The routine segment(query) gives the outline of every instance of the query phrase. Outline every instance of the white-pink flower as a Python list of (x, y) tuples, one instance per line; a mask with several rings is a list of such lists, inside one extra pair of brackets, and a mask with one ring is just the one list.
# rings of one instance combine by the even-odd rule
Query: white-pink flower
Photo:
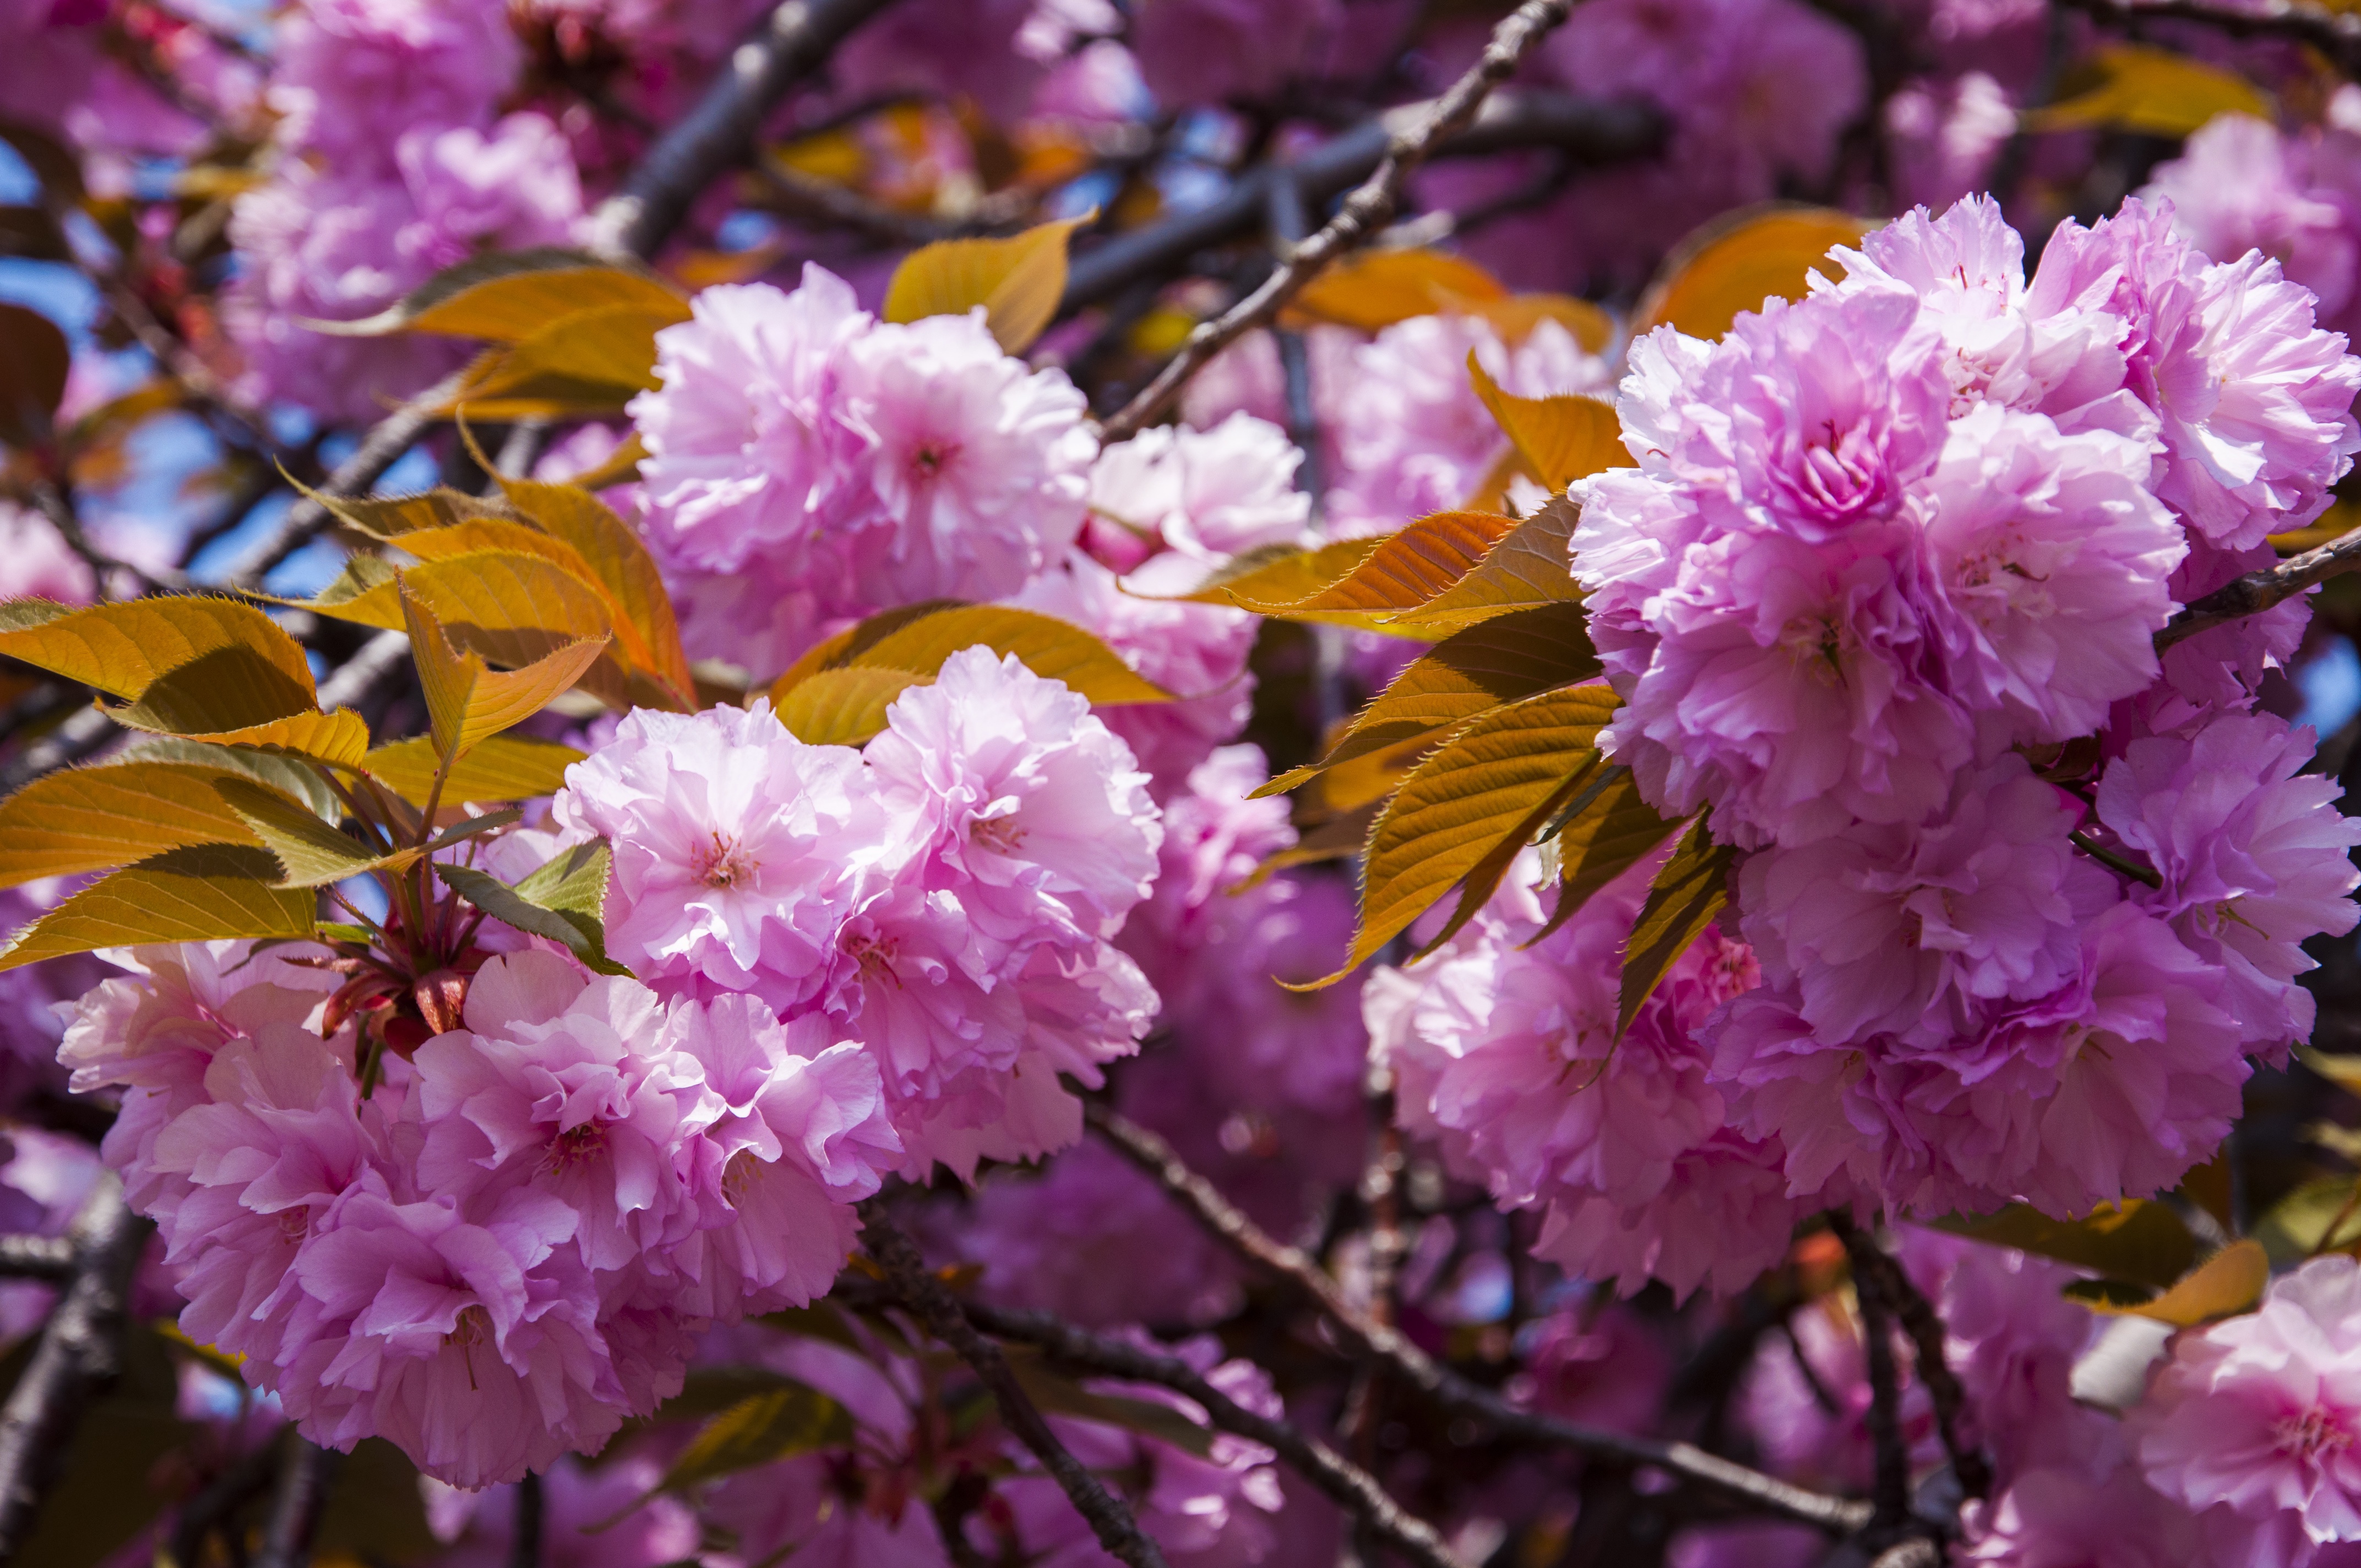
[(2328, 1542), (2361, 1540), (2361, 1265), (2347, 1256), (2316, 1258), (2272, 1283), (2257, 1310), (2182, 1333), (2127, 1423), (2140, 1465), (2155, 1488), (2195, 1512), (2218, 1559), (2264, 1568), (2299, 1568)]

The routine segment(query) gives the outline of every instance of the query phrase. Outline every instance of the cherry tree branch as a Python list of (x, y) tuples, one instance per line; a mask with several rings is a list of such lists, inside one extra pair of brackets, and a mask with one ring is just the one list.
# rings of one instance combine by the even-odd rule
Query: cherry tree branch
[(106, 1173), (77, 1216), (71, 1235), (75, 1255), (74, 1273), (23, 1372), (0, 1409), (0, 1563), (14, 1560), (31, 1533), (43, 1491), (61, 1465), (91, 1395), (113, 1380), (119, 1368), (120, 1344), (132, 1277), (150, 1227), (130, 1211), (118, 1179)]
[(1272, 275), (1245, 299), (1215, 319), (1199, 325), (1151, 382), (1104, 424), (1104, 439), (1114, 443), (1137, 433), (1159, 415), (1197, 371), (1233, 340), (1269, 320), (1334, 259), (1360, 245), (1392, 218), (1410, 173), (1445, 138), (1469, 126), (1492, 89), (1507, 78), (1537, 43), (1569, 16), (1575, 0), (1528, 0), (1497, 27), (1479, 60), (1409, 126), (1394, 134), (1376, 171), (1346, 198), (1337, 214), (1314, 236), (1290, 251)]
[(748, 155), (763, 120), (792, 86), (818, 71), (842, 39), (892, 0), (788, 0), (775, 8), (762, 27), (732, 50), (720, 75), (697, 104), (648, 151), (638, 168), (593, 215), (593, 248), (645, 260), (660, 249), (711, 181)]
[[(1317, 1439), (1308, 1437), (1282, 1420), (1262, 1416), (1238, 1404), (1185, 1360), (1076, 1327), (1049, 1312), (1003, 1309), (962, 1299), (959, 1303), (968, 1320), (984, 1332), (1003, 1340), (1033, 1345), (1061, 1369), (1165, 1386), (1198, 1403), (1216, 1428), (1266, 1445), (1310, 1482), (1367, 1524), (1372, 1531), (1418, 1568), (1466, 1568), (1431, 1524), (1406, 1511), (1376, 1478)], [(837, 1293), (858, 1300), (868, 1296), (862, 1281), (848, 1277), (837, 1285)]]
[(260, 1551), (252, 1568), (302, 1568), (312, 1560), (312, 1551), (336, 1465), (344, 1456), (335, 1451), (323, 1449), (291, 1430), (279, 1474)]
[[(2159, 652), (2188, 638), (2213, 627), (2265, 611), (2325, 580), (2361, 568), (2361, 528), (2319, 547), (2242, 576), (2185, 606), (2156, 636), (2155, 646)], [(2361, 25), (2361, 14), (2351, 18)]]
[(1681, 1442), (1664, 1442), (1571, 1423), (1520, 1408), (1447, 1368), (1395, 1330), (1373, 1322), (1345, 1298), (1336, 1282), (1301, 1251), (1268, 1235), (1193, 1170), (1155, 1133), (1098, 1105), (1086, 1107), (1091, 1124), (1112, 1148), (1154, 1179), (1218, 1240), (1248, 1262), (1287, 1281), (1326, 1314), (1353, 1354), (1384, 1362), (1390, 1372), (1439, 1408), (1479, 1420), (1507, 1437), (1571, 1450), (1620, 1463), (1653, 1467), (1768, 1511), (1838, 1533), (1854, 1532), (1871, 1520), (1868, 1506), (1797, 1487)]
[[(1175, 273), (1201, 251), (1254, 232), (1268, 222), (1277, 183), (1291, 183), (1304, 204), (1323, 204), (1370, 176), (1395, 138), (1416, 129), (1437, 107), (1433, 100), (1398, 107), (1345, 130), (1290, 162), (1265, 164), (1241, 176), (1218, 198), (1112, 236), (1073, 256), (1060, 314), (1115, 298), (1134, 284)], [(1662, 114), (1643, 100), (1600, 100), (1555, 92), (1501, 88), (1486, 100), (1466, 129), (1436, 144), (1429, 157), (1480, 156), (1510, 149), (1546, 148), (1559, 152), (1569, 165), (1607, 165), (1645, 156), (1661, 147), (1666, 129)]]
[(927, 1268), (915, 1244), (890, 1218), (881, 1200), (872, 1199), (861, 1204), (863, 1248), (878, 1264), (901, 1303), (919, 1318), (932, 1334), (963, 1358), (995, 1399), (1004, 1423), (1057, 1481), (1108, 1552), (1132, 1568), (1167, 1568), (1160, 1548), (1142, 1531), (1128, 1508), (1071, 1455), (1023, 1390), (999, 1347), (978, 1332), (945, 1283)]
[(17, 1234), (0, 1236), (0, 1276), (57, 1281), (72, 1277), (76, 1247), (71, 1238)]
[(2335, 10), (2314, 0), (2241, 0), (2235, 4), (2221, 4), (2214, 0), (2063, 0), (2065, 4), (2103, 22), (2127, 24), (2147, 20), (2174, 20), (2198, 23), (2239, 38), (2257, 36), (2284, 38), (2309, 44), (2326, 56), (2349, 76), (2361, 72), (2361, 15)]
[(1910, 1339), (1915, 1352), (1915, 1374), (1928, 1391), (1942, 1441), (1964, 1495), (1972, 1497), (1988, 1497), (1993, 1480), (1991, 1460), (1979, 1447), (1964, 1439), (1962, 1421), (1967, 1407), (1966, 1391), (1946, 1360), (1946, 1332), (1938, 1315), (1895, 1259), (1839, 1212), (1830, 1216), (1833, 1227), (1845, 1246), (1856, 1276), (1871, 1277), (1876, 1293)]

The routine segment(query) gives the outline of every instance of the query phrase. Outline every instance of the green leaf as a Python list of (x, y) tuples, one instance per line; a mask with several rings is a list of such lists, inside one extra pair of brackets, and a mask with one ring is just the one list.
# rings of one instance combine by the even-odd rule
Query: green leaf
[(1395, 616), (1394, 624), (1403, 634), (1443, 635), (1511, 611), (1554, 604), (1580, 602), (1581, 591), (1572, 576), (1570, 542), (1580, 510), (1569, 499), (1558, 496), (1529, 518), (1521, 521), (1459, 580), (1422, 605)]
[(1257, 797), (1285, 793), (1339, 762), (1426, 736), (1434, 739), (1499, 707), (1548, 689), (1591, 680), (1601, 669), (1588, 639), (1587, 610), (1570, 602), (1513, 612), (1458, 632), (1406, 667), (1351, 723), (1324, 758), (1274, 779), (1253, 793)]
[(224, 770), (247, 776), (302, 802), (324, 818), (341, 819), (342, 805), (317, 770), (291, 758), (182, 737), (155, 736), (134, 740), (99, 766), (135, 762), (182, 763)]
[(1549, 922), (1523, 946), (1532, 947), (1564, 925), (1590, 897), (1656, 850), (1682, 822), (1664, 817), (1643, 799), (1630, 768), (1616, 763), (1592, 777), (1543, 835), (1543, 842), (1554, 845), (1559, 863), (1559, 887)]
[(672, 603), (657, 567), (636, 532), (593, 494), (579, 486), (501, 477), (502, 492), (518, 512), (586, 562), (591, 581), (604, 591), (618, 638), (631, 663), (650, 674), (667, 692), (676, 711), (689, 712), (697, 709), (694, 680), (681, 641)]
[(2168, 1288), (2198, 1259), (2198, 1244), (2170, 1204), (2131, 1199), (2118, 1204), (2103, 1205), (2081, 1220), (2056, 1220), (2023, 1204), (2014, 1204), (1982, 1218), (1959, 1217), (1935, 1222), (1935, 1228), (1982, 1242), (2059, 1260), (2110, 1277)]
[(943, 600), (919, 604), (875, 616), (813, 650), (774, 683), (770, 692), (774, 707), (783, 707), (785, 696), (803, 680), (820, 670), (862, 667), (912, 671), (931, 679), (952, 654), (981, 643), (1003, 657), (1013, 653), (1036, 674), (1060, 682), (1096, 705), (1170, 701), (1172, 695), (1138, 675), (1095, 635), (1069, 622), (1025, 609)]
[(33, 598), (0, 603), (0, 652), (135, 704), (160, 676), (225, 650), (246, 649), (284, 678), (273, 690), (302, 693), (299, 704), (258, 718), (278, 718), (314, 703), (314, 690), (307, 660), (300, 645), (258, 609), (229, 599), (189, 596), (148, 598), (74, 609)]
[[(481, 740), (452, 766), (440, 796), (444, 806), (527, 800), (553, 793), (564, 785), (566, 770), (587, 754), (555, 742), (503, 734)], [(432, 737), (419, 737), (378, 747), (368, 754), (361, 764), (374, 778), (412, 805), (423, 808), (431, 793), (438, 758)]]
[(862, 745), (885, 728), (887, 707), (911, 686), (930, 684), (931, 676), (915, 670), (863, 665), (816, 671), (782, 694), (774, 707), (776, 717), (798, 739), (811, 744)]
[(1808, 290), (1808, 274), (1815, 269), (1841, 277), (1842, 268), (1827, 258), (1832, 247), (1853, 245), (1869, 226), (1864, 220), (1828, 208), (1776, 205), (1736, 211), (1711, 221), (1686, 237), (1667, 258), (1637, 309), (1633, 336), (1666, 323), (1691, 336), (1712, 339), (1726, 334), (1738, 313), (1760, 311), (1768, 298), (1800, 299)]
[(2068, 74), (2062, 84), (2070, 94), (2058, 103), (2026, 112), (2020, 118), (2021, 129), (2035, 133), (2103, 126), (2175, 140), (2191, 135), (2220, 114), (2241, 114), (2268, 121), (2273, 113), (2269, 100), (2255, 84), (2231, 71), (2158, 47), (2112, 43), (2100, 45), (2087, 62)]
[(2132, 1300), (2104, 1290), (2084, 1291), (2070, 1286), (2067, 1292), (2102, 1312), (2142, 1316), (2184, 1329), (2247, 1311), (2258, 1301), (2268, 1280), (2271, 1266), (2264, 1246), (2255, 1239), (2244, 1239), (2214, 1254), (2164, 1291), (2147, 1299)]
[(1173, 598), (1182, 601), (1234, 606), (1264, 615), (1277, 614), (1341, 580), (1363, 564), (1383, 542), (1378, 536), (1336, 541), (1306, 550), (1275, 543), (1239, 554), (1189, 593), (1177, 596), (1137, 595), (1147, 598)]
[(64, 770), (36, 779), (0, 805), (0, 886), (14, 886), (35, 879), (112, 869), (172, 849), (212, 843), (259, 843), (255, 835), (214, 790), (214, 781), (239, 776), (219, 766), (156, 762), (132, 762)]
[(285, 796), (245, 779), (225, 776), (214, 784), (219, 795), (279, 861), (283, 872), (277, 884), (292, 888), (316, 888), (374, 870), (416, 859), (416, 851), (383, 858), (355, 839)]
[(1701, 815), (1654, 879), (1627, 943), (1621, 979), (1617, 1033), (1618, 1040), (1663, 977), (1728, 903), (1728, 879), (1738, 851), (1711, 840)]
[(1541, 694), (1484, 716), (1418, 763), (1396, 792), (1373, 827), (1362, 877), (1360, 926), (1344, 968), (1315, 984), (1333, 984), (1377, 951), (1511, 839), (1540, 828), (1535, 813), (1597, 760), (1597, 736), (1618, 706), (1611, 691), (1587, 686)]
[(1437, 951), (1464, 927), (1491, 899), (1519, 855), (1548, 822), (1559, 815), (1604, 764), (1595, 753), (1587, 765), (1579, 769), (1530, 812), (1524, 821), (1500, 839), (1467, 873), (1462, 882), (1460, 898), (1446, 924), (1407, 961), (1415, 962)]
[(1010, 1344), (1004, 1349), (1010, 1369), (1027, 1396), (1044, 1412), (1109, 1425), (1148, 1437), (1204, 1459), (1210, 1455), (1214, 1434), (1168, 1404), (1091, 1389), (1050, 1368), (1034, 1347)]
[(1635, 466), (1622, 443), (1620, 420), (1613, 404), (1596, 398), (1569, 393), (1532, 399), (1504, 392), (1483, 367), (1471, 348), (1466, 360), (1474, 389), (1514, 448), (1528, 473), (1552, 493), (1563, 492), (1572, 481), (1610, 468)]
[(2283, 1197), (2255, 1224), (2253, 1234), (2264, 1245), (2275, 1266), (2291, 1266), (2317, 1255), (2361, 1248), (2361, 1186), (2352, 1175), (2340, 1175), (2306, 1181)]
[(1300, 322), (1326, 322), (1372, 334), (1405, 320), (1441, 313), (1469, 313), (1468, 306), (1506, 299), (1509, 291), (1490, 273), (1463, 258), (1427, 248), (1363, 250), (1347, 256), (1322, 270), (1290, 301), (1287, 314)]
[(518, 342), (556, 320), (593, 309), (628, 306), (674, 313), (674, 320), (688, 320), (686, 302), (651, 272), (617, 267), (590, 254), (554, 247), (476, 257), (436, 274), (389, 309), (361, 320), (306, 322), (311, 330), (333, 335), (367, 336), (406, 331), (427, 332), (506, 343)]
[(710, 1480), (816, 1450), (850, 1444), (854, 1437), (853, 1422), (840, 1406), (825, 1395), (797, 1383), (751, 1395), (711, 1420), (667, 1469), (655, 1490), (676, 1493)]
[(434, 862), (435, 876), (485, 914), (520, 930), (562, 943), (595, 972), (628, 976), (629, 970), (606, 958), (600, 916), (612, 854), (606, 840), (570, 849), (513, 887), (471, 867)]
[(464, 387), (445, 412), (487, 418), (561, 417), (617, 413), (635, 394), (655, 389), (656, 334), (686, 319), (685, 307), (658, 309), (625, 304), (591, 309), (554, 320), (505, 348), (492, 349), (471, 368)]
[(1368, 557), (1336, 582), (1277, 613), (1286, 619), (1348, 625), (1394, 635), (1416, 635), (1404, 630), (1409, 615), (1454, 587), (1517, 527), (1515, 520), (1496, 513), (1451, 511), (1430, 515), (1381, 540)]
[[(188, 734), (181, 738), (234, 749), (251, 749), (348, 769), (357, 767), (367, 752), (369, 738), (365, 719), (350, 709), (340, 708), (329, 713), (312, 711), (240, 729)], [(116, 710), (112, 716), (122, 721), (125, 713)]]
[(985, 308), (987, 326), (1005, 353), (1022, 354), (1053, 321), (1067, 281), (1069, 239), (1074, 229), (1091, 221), (1095, 214), (1042, 224), (1013, 236), (956, 239), (929, 244), (912, 251), (895, 269), (880, 313), (887, 322), (906, 323), (939, 314), (964, 314), (978, 305)]
[(63, 399), (72, 356), (64, 333), (44, 314), (21, 305), (0, 302), (0, 443), (28, 448), (48, 441), (55, 414)]
[(233, 938), (305, 938), (313, 932), (316, 900), (309, 891), (279, 889), (280, 866), (268, 850), (244, 846), (209, 845), (169, 850), (111, 874), (79, 892), (23, 929), (0, 957), (0, 971), (52, 957), (111, 947)]
[[(411, 590), (405, 578), (402, 599), (412, 651), (436, 745), (443, 758), (461, 756), (483, 740), (537, 714), (555, 696), (573, 686), (604, 651), (606, 636), (566, 641), (545, 633), (519, 634), (511, 628), (469, 626), (471, 648), (464, 653), (454, 648), (444, 624), (423, 594)], [(475, 648), (492, 642), (519, 665), (509, 672), (493, 672)], [(540, 656), (517, 657), (521, 648), (545, 648)]]

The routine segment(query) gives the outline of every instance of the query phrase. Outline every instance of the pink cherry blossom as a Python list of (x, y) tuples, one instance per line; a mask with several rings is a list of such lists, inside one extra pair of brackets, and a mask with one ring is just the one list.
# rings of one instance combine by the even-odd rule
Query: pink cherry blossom
[(2314, 1000), (2294, 979), (2315, 965), (2301, 944), (2315, 934), (2344, 935), (2361, 918), (2350, 895), (2361, 880), (2346, 855), (2361, 839), (2361, 824), (2338, 813), (2336, 782), (2301, 773), (2316, 748), (2311, 732), (2261, 713), (2217, 718), (2190, 737), (2134, 739), (2099, 781), (2100, 821), (2162, 876), (2160, 888), (2133, 887), (2132, 899), (2170, 924), (2184, 944), (2226, 974), (2232, 1006), (2254, 1045), (2269, 1049), (2311, 1036)]
[(2361, 1540), (2361, 1266), (2347, 1256), (2314, 1259), (2271, 1284), (2257, 1311), (2183, 1332), (2128, 1422), (2127, 1432), (2150, 1485), (2196, 1513), (2217, 1558), (2268, 1568), (2299, 1568), (2326, 1543)]
[(829, 981), (844, 921), (873, 897), (902, 853), (906, 827), (873, 792), (861, 754), (848, 747), (815, 747), (795, 740), (759, 697), (750, 708), (716, 707), (692, 717), (637, 709), (619, 725), (613, 741), (574, 768), (551, 809), (555, 820), (575, 834), (610, 838), (616, 863), (606, 917), (608, 945), (618, 959), (666, 992), (708, 997), (726, 991), (752, 992), (785, 1012), (812, 1001)]

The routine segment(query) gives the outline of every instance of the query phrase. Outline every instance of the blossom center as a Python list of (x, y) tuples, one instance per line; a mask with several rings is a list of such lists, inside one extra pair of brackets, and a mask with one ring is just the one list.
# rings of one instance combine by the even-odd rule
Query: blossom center
[(588, 1163), (604, 1152), (606, 1146), (606, 1129), (602, 1124), (592, 1120), (560, 1131), (551, 1142), (544, 1166), (552, 1174), (564, 1174)]
[(899, 944), (895, 939), (857, 933), (845, 938), (842, 948), (866, 980), (888, 981), (898, 985), (898, 975), (895, 968)]
[(2341, 1452), (2352, 1446), (2356, 1438), (2341, 1420), (2323, 1406), (2314, 1404), (2299, 1417), (2283, 1418), (2272, 1428), (2273, 1444), (2285, 1455), (2307, 1463), (2315, 1463), (2327, 1454)]
[(725, 839), (717, 829), (712, 833), (710, 848), (698, 852), (693, 869), (697, 881), (707, 887), (717, 890), (731, 890), (751, 880), (759, 869), (759, 862), (734, 839)]
[(971, 842), (995, 852), (1004, 854), (1012, 853), (1022, 844), (1027, 830), (1011, 816), (974, 820), (970, 824), (968, 836)]
[(936, 478), (957, 455), (960, 449), (956, 444), (929, 440), (919, 444), (911, 454), (910, 466), (914, 473), (922, 479)]

